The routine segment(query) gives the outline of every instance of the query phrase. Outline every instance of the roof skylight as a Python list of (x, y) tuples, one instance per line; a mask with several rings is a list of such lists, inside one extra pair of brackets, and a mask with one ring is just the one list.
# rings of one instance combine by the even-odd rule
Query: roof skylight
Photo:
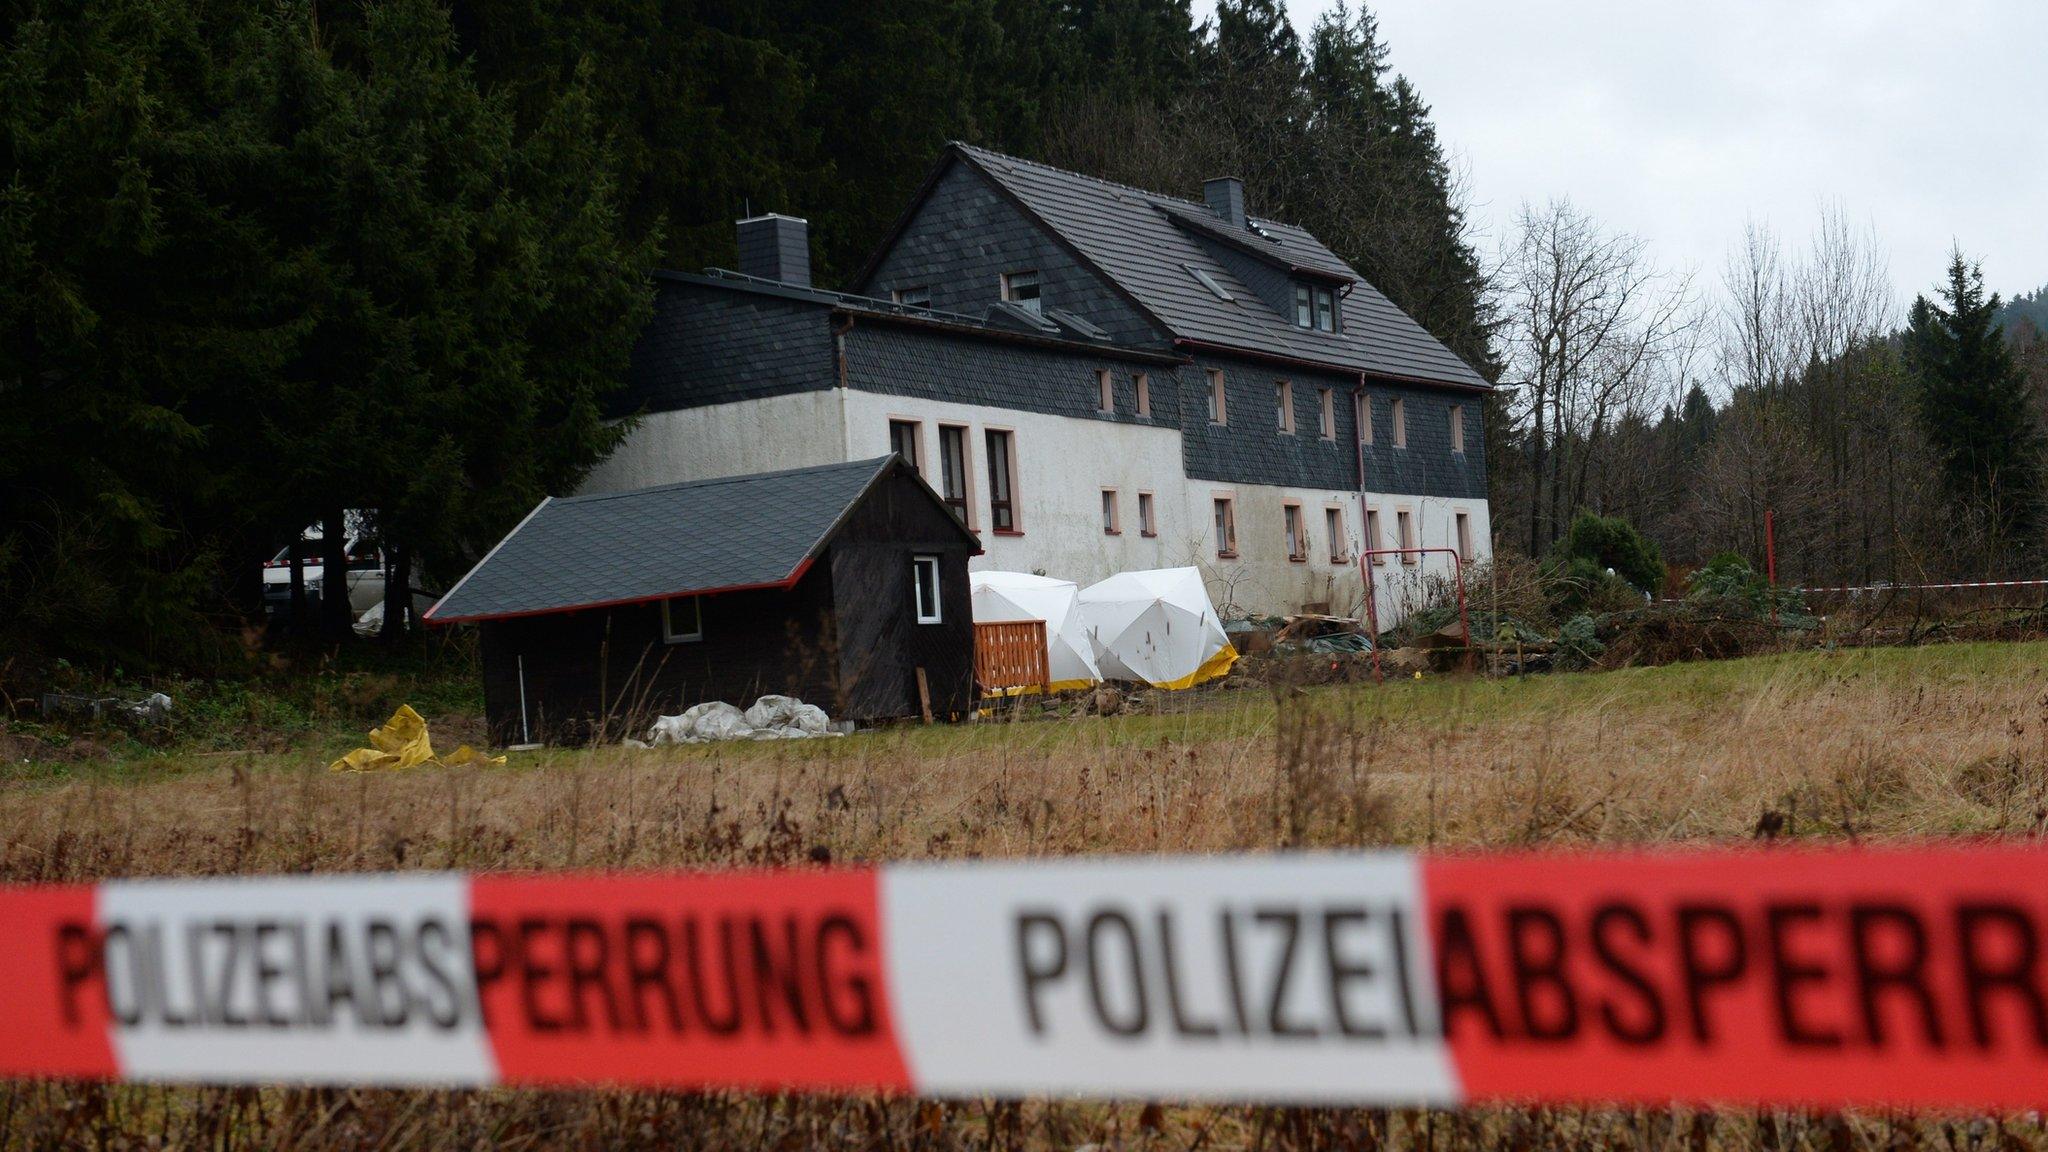
[(1234, 298), (1208, 271), (1190, 264), (1183, 263), (1183, 267), (1200, 283), (1220, 300), (1226, 302), (1234, 302)]

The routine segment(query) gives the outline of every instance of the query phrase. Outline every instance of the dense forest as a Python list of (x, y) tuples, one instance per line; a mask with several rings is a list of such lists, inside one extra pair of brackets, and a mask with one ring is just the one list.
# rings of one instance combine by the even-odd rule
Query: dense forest
[[(1544, 555), (1584, 509), (1626, 517), (1685, 565), (1730, 548), (1756, 555), (1764, 509), (1777, 511), (1789, 574), (1825, 580), (2035, 570), (2045, 346), (2024, 336), (2041, 296), (2003, 304), (1960, 256), (1941, 289), (1906, 313), (1893, 307), (1877, 242), (1829, 214), (1801, 255), (1753, 227), (1717, 284), (1656, 268), (1646, 241), (1610, 232), (1563, 201), (1527, 208), (1495, 252), (1479, 250), (1423, 95), (1397, 73), (1369, 12), (1338, 5), (1301, 36), (1278, 0), (1226, 0), (1198, 24), (1186, 0), (604, 0), (569, 6), (510, 0), (0, 0), (0, 650), (97, 666), (221, 666), (257, 614), (261, 563), (308, 526), (366, 510), (401, 586), (443, 587), (543, 494), (570, 489), (621, 435), (598, 417), (650, 305), (649, 270), (733, 263), (731, 220), (767, 208), (809, 217), (821, 283), (848, 276), (887, 230), (947, 140), (962, 139), (1139, 185), (1193, 195), (1206, 175), (1240, 174), (1259, 213), (1306, 225), (1455, 350), (1504, 385), (1488, 420), (1498, 546)], [(348, 636), (346, 615), (328, 611), (321, 634)]]

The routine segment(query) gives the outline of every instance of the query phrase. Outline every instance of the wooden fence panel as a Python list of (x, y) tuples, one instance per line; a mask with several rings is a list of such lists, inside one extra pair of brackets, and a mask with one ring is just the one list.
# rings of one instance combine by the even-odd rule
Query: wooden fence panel
[(1050, 680), (1046, 628), (1044, 620), (976, 622), (974, 626), (976, 680), (984, 693), (998, 693), (1033, 687), (1049, 694)]

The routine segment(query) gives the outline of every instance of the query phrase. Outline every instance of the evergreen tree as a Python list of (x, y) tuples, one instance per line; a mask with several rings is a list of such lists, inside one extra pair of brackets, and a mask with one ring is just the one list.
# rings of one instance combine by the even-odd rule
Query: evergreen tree
[(1920, 296), (1911, 308), (1905, 346), (1909, 365), (1919, 385), (1919, 407), (1927, 437), (1941, 466), (1947, 490), (1985, 524), (1995, 562), (2017, 557), (2016, 567), (2028, 566), (2040, 550), (2043, 439), (2024, 379), (1996, 317), (2002, 305), (1998, 294), (1985, 294), (1981, 266), (1968, 263), (1959, 250), (1952, 255), (1947, 284), (1938, 292), (1947, 307)]

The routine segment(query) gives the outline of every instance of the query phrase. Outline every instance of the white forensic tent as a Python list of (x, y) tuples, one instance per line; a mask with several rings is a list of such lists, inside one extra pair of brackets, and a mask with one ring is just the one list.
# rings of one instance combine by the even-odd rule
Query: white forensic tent
[(1086, 687), (1102, 680), (1078, 605), (1078, 586), (1073, 582), (1025, 573), (1001, 571), (971, 571), (972, 617), (978, 623), (1029, 620), (1045, 621), (1051, 686), (1054, 691)]
[(1107, 677), (1142, 681), (1159, 688), (1180, 689), (1226, 674), (1238, 656), (1228, 639), (1196, 567), (1123, 572), (1080, 591), (1080, 610), (1093, 643), (1099, 668)]

